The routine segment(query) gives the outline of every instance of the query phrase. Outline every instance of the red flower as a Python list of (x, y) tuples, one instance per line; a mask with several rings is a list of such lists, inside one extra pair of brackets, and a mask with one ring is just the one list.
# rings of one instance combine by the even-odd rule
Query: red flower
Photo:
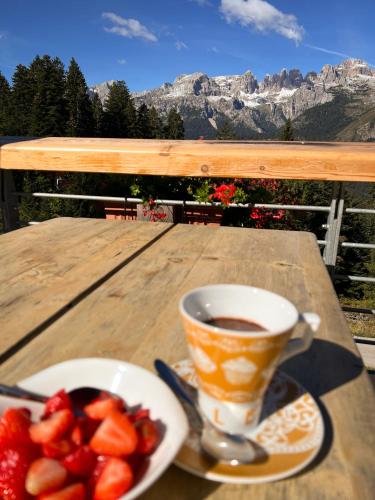
[(216, 186), (215, 192), (209, 196), (210, 200), (214, 199), (220, 201), (223, 205), (228, 206), (232, 200), (235, 194), (237, 189), (235, 185), (233, 184), (225, 185), (227, 184), (223, 184), (217, 187)]

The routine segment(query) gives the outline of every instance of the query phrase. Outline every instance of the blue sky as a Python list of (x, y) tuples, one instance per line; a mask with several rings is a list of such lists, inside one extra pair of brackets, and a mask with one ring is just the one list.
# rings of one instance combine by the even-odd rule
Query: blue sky
[(29, 64), (36, 54), (58, 56), (67, 64), (72, 56), (76, 58), (84, 73), (89, 85), (111, 79), (124, 79), (132, 91), (155, 87), (166, 81), (173, 81), (178, 74), (202, 71), (210, 75), (239, 74), (251, 69), (260, 80), (265, 74), (277, 72), (282, 68), (300, 68), (303, 73), (312, 70), (319, 71), (325, 63), (337, 64), (346, 56), (361, 58), (375, 65), (375, 28), (375, 0), (251, 0), (37, 0), (0, 0), (0, 70), (9, 80), (17, 63)]

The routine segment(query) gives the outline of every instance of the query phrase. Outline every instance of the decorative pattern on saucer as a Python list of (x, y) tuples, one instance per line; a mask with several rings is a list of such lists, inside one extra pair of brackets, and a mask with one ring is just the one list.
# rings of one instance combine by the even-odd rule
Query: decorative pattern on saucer
[[(277, 371), (274, 376), (265, 396), (264, 405), (260, 424), (254, 432), (252, 439), (257, 450), (257, 458), (252, 464), (236, 466), (232, 466), (214, 462), (201, 451), (200, 444), (200, 422), (195, 418), (190, 406), (182, 402), (188, 415), (190, 426), (190, 433), (178, 455), (175, 462), (181, 468), (199, 476), (216, 481), (238, 483), (257, 483), (273, 481), (287, 477), (300, 471), (315, 458), (323, 442), (324, 432), (323, 420), (319, 408), (311, 395), (296, 381), (281, 371)], [(190, 384), (197, 388), (197, 379), (193, 365), (190, 360), (184, 360), (174, 364), (174, 369)]]

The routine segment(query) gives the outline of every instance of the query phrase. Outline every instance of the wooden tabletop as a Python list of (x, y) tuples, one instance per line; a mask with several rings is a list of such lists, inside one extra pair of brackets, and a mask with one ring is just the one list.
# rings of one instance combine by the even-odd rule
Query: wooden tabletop
[(61, 218), (0, 236), (0, 380), (5, 383), (14, 383), (50, 365), (72, 358), (93, 356), (123, 359), (153, 370), (153, 362), (156, 356), (173, 363), (188, 356), (177, 308), (178, 300), (188, 289), (207, 284), (232, 282), (262, 287), (286, 296), (302, 311), (315, 311), (322, 317), (322, 324), (310, 350), (284, 364), (282, 368), (304, 385), (319, 402), (325, 421), (326, 436), (322, 450), (312, 465), (296, 476), (275, 483), (246, 486), (229, 484), (224, 485), (195, 477), (172, 466), (142, 498), (149, 500), (164, 498), (194, 500), (203, 498), (240, 500), (252, 497), (259, 499), (372, 499), (375, 488), (375, 401), (374, 392), (349, 331), (313, 235), (305, 232), (273, 231), (235, 228)]

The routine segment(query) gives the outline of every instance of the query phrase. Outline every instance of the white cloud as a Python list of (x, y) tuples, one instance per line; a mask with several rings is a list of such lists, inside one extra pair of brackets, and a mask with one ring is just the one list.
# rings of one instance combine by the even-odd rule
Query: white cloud
[(180, 50), (184, 49), (188, 49), (188, 47), (184, 42), (180, 41), (176, 41), (175, 44), (176, 49), (180, 51)]
[(309, 48), (326, 53), (335, 55), (346, 58), (351, 58), (353, 57), (349, 55), (344, 53), (316, 46), (307, 44), (304, 44), (305, 47)]
[(111, 12), (102, 12), (102, 17), (109, 20), (113, 23), (113, 26), (109, 28), (105, 27), (104, 30), (108, 32), (112, 33), (128, 38), (141, 38), (148, 41), (157, 42), (158, 38), (149, 30), (136, 19), (126, 19)]
[(296, 16), (292, 14), (286, 14), (280, 11), (265, 0), (221, 0), (220, 10), (224, 15), (227, 22), (238, 22), (243, 26), (251, 26), (262, 32), (274, 31), (287, 38), (293, 40), (297, 43), (301, 42), (304, 34), (304, 28), (298, 24)]
[(127, 60), (123, 58), (121, 59), (119, 59), (117, 60), (118, 64), (123, 65), (127, 64)]

